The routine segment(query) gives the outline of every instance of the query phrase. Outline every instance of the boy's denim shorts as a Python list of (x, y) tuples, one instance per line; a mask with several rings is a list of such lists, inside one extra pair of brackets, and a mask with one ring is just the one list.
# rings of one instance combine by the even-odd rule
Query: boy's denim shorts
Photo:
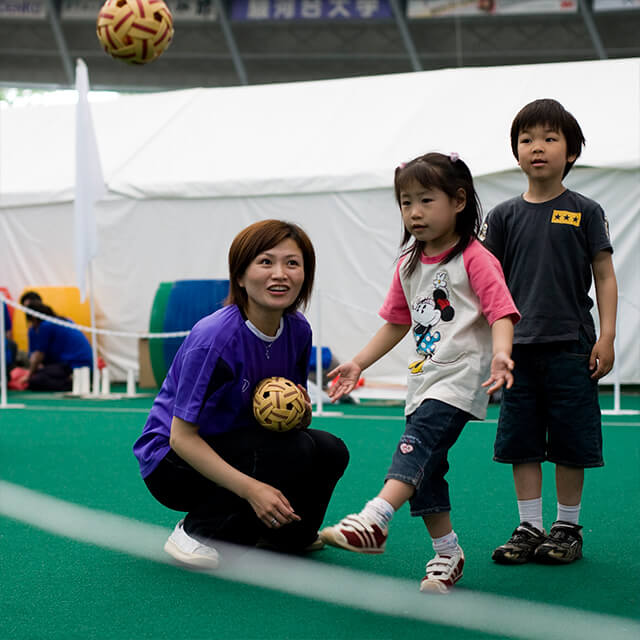
[(601, 418), (597, 381), (590, 377), (589, 360), (593, 344), (582, 331), (579, 340), (544, 344), (514, 345), (512, 357), (514, 361), (514, 383), (511, 388), (504, 390), (494, 451), (494, 460), (511, 464), (548, 461), (561, 465), (580, 468), (603, 466)]
[(385, 479), (395, 479), (414, 486), (416, 490), (410, 502), (412, 516), (420, 516), (451, 511), (448, 484), (444, 478), (449, 468), (447, 457), (449, 449), (453, 446), (467, 421), (474, 418), (468, 413), (436, 399), (426, 399), (406, 420), (405, 431), (393, 455), (391, 465)]

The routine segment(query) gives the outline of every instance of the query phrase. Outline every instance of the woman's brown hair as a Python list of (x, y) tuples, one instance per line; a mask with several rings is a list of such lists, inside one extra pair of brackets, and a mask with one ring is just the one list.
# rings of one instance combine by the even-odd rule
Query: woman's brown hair
[(236, 236), (231, 245), (228, 256), (229, 268), (230, 291), (225, 303), (226, 305), (235, 304), (246, 314), (248, 299), (246, 290), (240, 286), (239, 281), (253, 260), (260, 254), (274, 247), (287, 238), (291, 238), (298, 246), (303, 256), (304, 274), (304, 280), (298, 296), (292, 305), (286, 309), (284, 313), (289, 313), (307, 305), (311, 296), (315, 273), (316, 258), (314, 249), (310, 239), (304, 230), (296, 224), (272, 219), (254, 223), (244, 229)]

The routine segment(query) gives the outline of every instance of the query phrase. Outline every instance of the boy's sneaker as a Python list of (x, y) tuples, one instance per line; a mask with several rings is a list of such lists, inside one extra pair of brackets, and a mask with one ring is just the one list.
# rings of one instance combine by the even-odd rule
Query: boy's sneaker
[(537, 562), (548, 564), (566, 564), (582, 558), (582, 553), (583, 539), (581, 533), (582, 526), (563, 521), (557, 521), (553, 523), (548, 539), (536, 549), (534, 559)]
[(343, 519), (336, 525), (323, 529), (319, 534), (322, 541), (327, 544), (360, 553), (375, 554), (383, 553), (388, 535), (388, 527), (383, 528), (362, 514), (351, 514)]
[(219, 555), (216, 549), (193, 538), (186, 533), (183, 526), (184, 520), (181, 520), (176, 526), (164, 545), (164, 550), (182, 565), (197, 569), (216, 569), (219, 564)]
[(442, 555), (437, 555), (426, 564), (426, 576), (421, 580), (420, 591), (422, 592), (446, 594), (463, 575), (463, 568), (465, 559), (462, 549), (458, 546), (458, 552), (450, 556)]
[(533, 559), (536, 549), (547, 540), (546, 533), (538, 529), (527, 522), (522, 522), (514, 531), (510, 539), (504, 544), (500, 546), (493, 551), (492, 558), (497, 564), (522, 564), (528, 562)]

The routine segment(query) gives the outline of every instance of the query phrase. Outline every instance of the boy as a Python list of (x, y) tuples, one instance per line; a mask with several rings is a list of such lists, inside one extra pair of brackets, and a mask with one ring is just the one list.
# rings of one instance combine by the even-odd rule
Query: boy
[[(521, 564), (531, 560), (549, 564), (567, 564), (582, 557), (582, 538), (579, 520), (585, 468), (603, 466), (601, 424), (597, 380), (608, 373), (613, 366), (617, 297), (617, 288), (607, 224), (602, 208), (595, 202), (566, 188), (562, 182), (580, 154), (585, 141), (578, 121), (555, 100), (541, 98), (525, 106), (516, 116), (511, 127), (511, 150), (528, 179), (528, 191), (495, 207), (488, 215), (480, 237), (501, 262), (508, 285), (523, 318), (515, 327), (512, 359), (515, 363), (513, 387), (504, 391), (494, 451), (495, 461), (512, 464), (520, 521), (510, 540), (493, 551), (493, 561), (503, 564)], [(542, 462), (546, 460), (556, 464), (557, 516), (547, 537), (542, 522)], [(593, 274), (600, 324), (600, 337), (596, 339), (589, 294)]]

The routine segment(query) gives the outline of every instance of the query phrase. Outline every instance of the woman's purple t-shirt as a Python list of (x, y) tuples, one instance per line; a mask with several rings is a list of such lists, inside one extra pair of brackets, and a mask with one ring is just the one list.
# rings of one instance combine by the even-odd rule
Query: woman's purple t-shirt
[(285, 314), (279, 331), (275, 339), (263, 335), (244, 318), (237, 306), (231, 304), (200, 320), (193, 328), (180, 347), (152, 407), (141, 436), (134, 445), (134, 453), (139, 462), (142, 477), (149, 475), (169, 450), (169, 436), (173, 416), (198, 425), (200, 435), (205, 437), (230, 431), (255, 423), (252, 411), (252, 394), (257, 383), (264, 378), (272, 376), (283, 376), (306, 387), (312, 339), (310, 325), (301, 313)]

